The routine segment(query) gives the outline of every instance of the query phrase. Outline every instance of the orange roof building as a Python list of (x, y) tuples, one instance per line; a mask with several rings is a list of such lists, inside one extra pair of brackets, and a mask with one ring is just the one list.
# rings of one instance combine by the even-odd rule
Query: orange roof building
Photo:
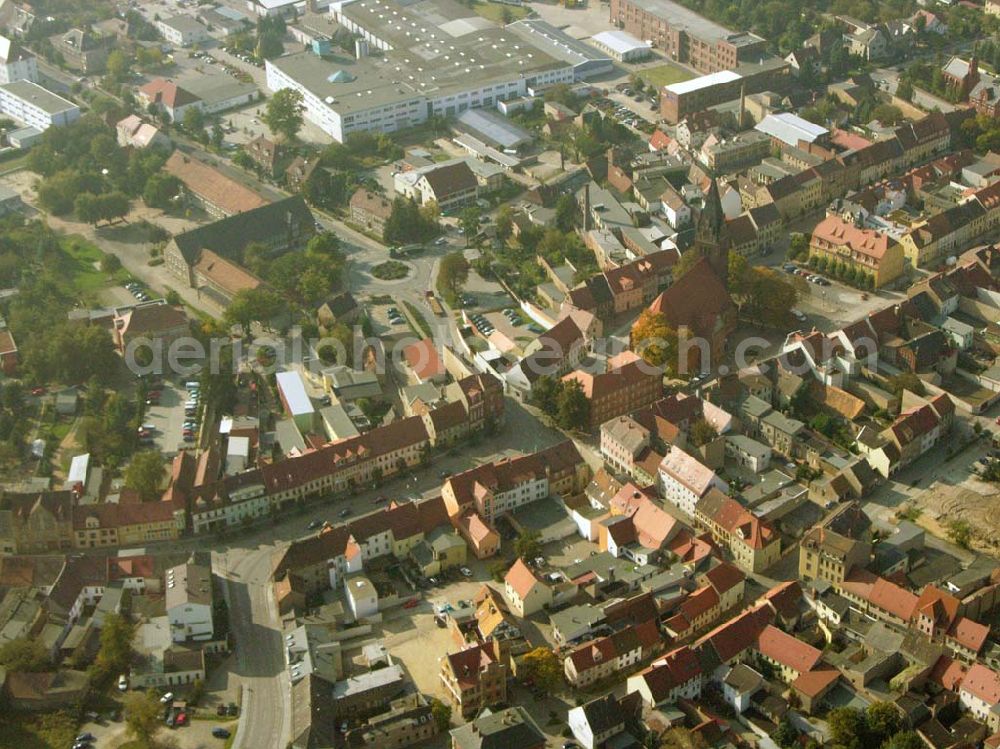
[(839, 263), (872, 278), (875, 287), (879, 288), (895, 282), (902, 275), (905, 265), (905, 258), (902, 245), (884, 233), (869, 229), (860, 228), (836, 215), (826, 216), (815, 228), (810, 239), (810, 256), (825, 258), (827, 263)]

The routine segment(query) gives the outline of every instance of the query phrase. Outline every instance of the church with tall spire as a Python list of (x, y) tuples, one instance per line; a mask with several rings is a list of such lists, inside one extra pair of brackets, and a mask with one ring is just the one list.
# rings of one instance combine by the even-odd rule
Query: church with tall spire
[(728, 287), (728, 259), (731, 242), (727, 231), (725, 215), (722, 206), (717, 182), (713, 177), (696, 224), (694, 241), (688, 251), (695, 252), (700, 256), (706, 258), (720, 280)]

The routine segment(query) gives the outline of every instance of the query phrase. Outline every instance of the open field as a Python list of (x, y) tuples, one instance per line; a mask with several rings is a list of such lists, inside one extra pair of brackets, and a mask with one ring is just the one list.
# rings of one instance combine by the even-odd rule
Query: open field
[(670, 63), (665, 64), (640, 70), (639, 75), (646, 84), (651, 86), (660, 87), (688, 80), (694, 77), (692, 73), (683, 68)]

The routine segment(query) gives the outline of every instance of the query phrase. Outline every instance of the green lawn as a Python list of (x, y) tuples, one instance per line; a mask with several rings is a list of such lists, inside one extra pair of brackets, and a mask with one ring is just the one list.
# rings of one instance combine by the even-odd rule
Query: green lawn
[(431, 329), (425, 317), (420, 310), (410, 303), (404, 300), (403, 303), (417, 328), (414, 332), (427, 337), (431, 337), (432, 333)]
[[(508, 5), (499, 3), (489, 2), (475, 2), (472, 8), (474, 12), (483, 17), (498, 24), (520, 20), (524, 18), (530, 14), (530, 8), (523, 6)], [(507, 20), (504, 19), (505, 10), (507, 13)]]
[(646, 84), (654, 86), (658, 88), (664, 86), (688, 80), (695, 76), (685, 69), (670, 63), (657, 66), (645, 69), (639, 72), (639, 75)]
[(109, 276), (94, 265), (99, 264), (104, 254), (97, 246), (78, 236), (61, 237), (60, 247), (65, 257), (64, 278), (68, 279), (76, 291), (83, 296), (92, 295), (109, 284)]

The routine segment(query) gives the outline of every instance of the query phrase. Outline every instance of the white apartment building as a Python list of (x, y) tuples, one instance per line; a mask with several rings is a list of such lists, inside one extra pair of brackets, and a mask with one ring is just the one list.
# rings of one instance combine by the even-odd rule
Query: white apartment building
[(550, 491), (549, 482), (546, 476), (529, 478), (525, 481), (505, 491), (496, 491), (483, 501), (483, 518), (492, 524), (496, 518), (508, 512), (530, 503), (544, 499), (549, 496)]
[(253, 519), (261, 517), (269, 513), (271, 508), (271, 501), (262, 482), (257, 481), (231, 489), (225, 501), (212, 502), (200, 497), (193, 504), (191, 512), (192, 526), (194, 534), (210, 532), (223, 527), (239, 525), (246, 519)]
[(80, 108), (71, 102), (26, 79), (0, 85), (0, 112), (26, 125), (42, 131), (51, 126), (67, 125), (80, 118)]
[(207, 28), (191, 16), (184, 14), (155, 22), (157, 30), (166, 41), (176, 46), (185, 47), (210, 40)]
[(695, 516), (695, 506), (713, 486), (724, 493), (728, 491), (728, 485), (710, 469), (676, 446), (671, 446), (670, 451), (660, 463), (659, 471), (661, 491), (666, 501), (672, 503), (691, 517)]
[(214, 634), (213, 611), (213, 586), (211, 569), (205, 566), (189, 562), (169, 569), (166, 574), (165, 604), (172, 642), (184, 642), (190, 640), (211, 640)]
[(37, 83), (39, 76), (38, 72), (37, 59), (32, 55), (26, 52), (17, 44), (7, 37), (0, 36), (0, 84), (5, 84), (21, 80)]

